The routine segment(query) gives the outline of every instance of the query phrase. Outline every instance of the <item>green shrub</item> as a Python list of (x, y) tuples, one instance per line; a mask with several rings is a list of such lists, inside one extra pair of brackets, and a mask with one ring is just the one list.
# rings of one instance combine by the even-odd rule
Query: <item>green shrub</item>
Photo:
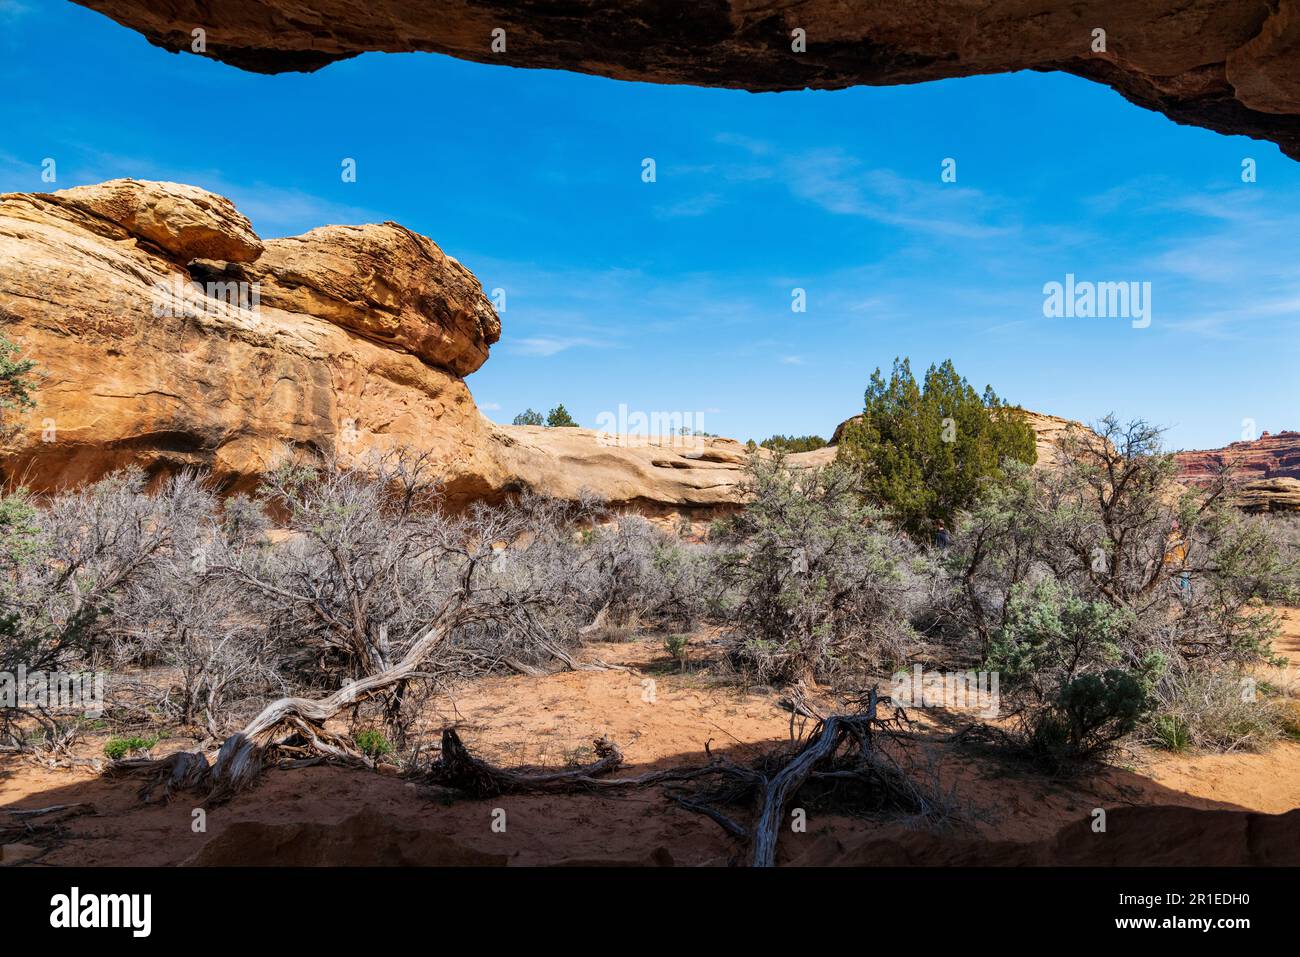
[(30, 397), (38, 384), (36, 378), (31, 374), (36, 366), (32, 360), (18, 358), (19, 346), (0, 334), (0, 442), (14, 437), (20, 427), (13, 417), (35, 406), (35, 401)]
[(110, 737), (104, 747), (104, 754), (112, 760), (120, 760), (131, 754), (139, 752), (146, 752), (158, 744), (160, 738), (156, 736), (146, 737), (132, 736), (130, 737)]
[(825, 447), (829, 443), (819, 435), (791, 436), (776, 434), (760, 442), (761, 447), (771, 450), (777, 450), (794, 453), (811, 451)]
[(1005, 616), (1006, 622), (991, 644), (986, 665), (988, 670), (1000, 672), (1003, 690), (1027, 692), (1038, 704), (1047, 704), (1079, 674), (1113, 667), (1121, 661), (1121, 644), (1126, 631), (1132, 625), (1133, 615), (1104, 602), (1087, 600), (1053, 578), (1045, 577), (1033, 584), (1021, 583), (1012, 589)]
[(354, 742), (362, 753), (373, 760), (377, 760), (393, 751), (393, 746), (379, 730), (368, 729), (357, 732), (354, 737)]
[(546, 425), (551, 428), (566, 427), (577, 427), (578, 423), (574, 420), (562, 404), (561, 404), (547, 412)]
[(543, 416), (538, 412), (529, 408), (523, 412), (515, 416), (513, 420), (513, 425), (543, 426), (545, 423)]
[(1262, 581), (1262, 598), (1270, 604), (1300, 606), (1300, 515), (1293, 513), (1262, 515), (1261, 522), (1278, 549), (1277, 569)]
[(858, 495), (856, 474), (840, 464), (821, 469), (790, 469), (780, 453), (771, 457), (750, 456), (748, 480), (741, 486), (748, 503), (744, 511), (713, 526), (710, 536), (719, 546), (718, 577), (726, 589), (723, 612), (731, 619), (730, 664), (768, 684), (805, 679), (824, 681), (839, 675), (865, 675), (885, 661), (899, 660), (912, 652), (921, 642), (911, 623), (928, 599), (928, 563), (902, 534)]
[(685, 634), (672, 634), (665, 637), (664, 642), (664, 648), (671, 657), (678, 662), (683, 671), (686, 667), (689, 643), (689, 636)]
[(1131, 734), (1149, 708), (1148, 689), (1151, 678), (1164, 664), (1160, 656), (1151, 656), (1138, 666), (1126, 662), (1121, 648), (1134, 619), (1131, 613), (1102, 602), (1088, 601), (1049, 576), (1030, 586), (1023, 583), (1012, 589), (1005, 624), (992, 643), (985, 667), (999, 673), (1002, 692), (1021, 719), (1024, 742), (1037, 760), (1057, 771), (1083, 761), (1099, 759), (1121, 739)]
[(896, 360), (888, 382), (877, 368), (864, 395), (864, 413), (844, 426), (837, 457), (860, 470), (866, 495), (915, 534), (927, 536), (937, 519), (952, 527), (959, 511), (971, 505), (985, 482), (1002, 479), (1004, 462), (1011, 459), (1031, 464), (1036, 460), (1036, 435), (1020, 411), (1007, 405), (988, 387), (981, 397), (955, 370), (950, 360), (928, 370), (921, 385), (916, 382), (907, 359)]
[(1060, 688), (1052, 702), (1032, 714), (1028, 722), (1028, 741), (1031, 752), (1041, 761), (1055, 770), (1063, 770), (1076, 763), (1101, 758), (1118, 742), (1132, 733), (1148, 707), (1147, 689), (1141, 676), (1121, 669), (1111, 669), (1101, 673), (1086, 674), (1073, 679)]

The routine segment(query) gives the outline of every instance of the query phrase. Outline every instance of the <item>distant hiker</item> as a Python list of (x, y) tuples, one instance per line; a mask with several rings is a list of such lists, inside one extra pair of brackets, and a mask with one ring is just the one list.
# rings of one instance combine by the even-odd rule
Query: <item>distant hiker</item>
[(936, 528), (934, 536), (934, 543), (936, 547), (946, 550), (951, 544), (951, 537), (942, 520), (938, 520), (936, 524)]
[(1192, 583), (1190, 573), (1185, 566), (1188, 553), (1188, 540), (1183, 536), (1180, 522), (1174, 518), (1167, 540), (1166, 548), (1162, 561), (1163, 565), (1177, 569), (1178, 573), (1177, 578), (1180, 597), (1186, 603), (1190, 603), (1192, 596)]

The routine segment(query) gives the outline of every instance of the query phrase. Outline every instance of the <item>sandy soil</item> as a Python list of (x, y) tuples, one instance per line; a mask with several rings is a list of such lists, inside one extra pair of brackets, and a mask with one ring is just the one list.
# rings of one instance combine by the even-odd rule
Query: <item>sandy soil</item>
[[(324, 767), (268, 772), (256, 789), (206, 813), (206, 832), (193, 830), (193, 801), (183, 796), (165, 806), (140, 804), (133, 780), (103, 778), (89, 768), (50, 770), (10, 756), (0, 760), (0, 808), (89, 802), (94, 811), (66, 818), (57, 828), (26, 838), (36, 864), (137, 865), (265, 863), (622, 864), (724, 865), (742, 860), (736, 844), (712, 822), (678, 807), (655, 791), (623, 795), (527, 796), (478, 801), (451, 798), (391, 775)], [(863, 862), (1034, 863), (1068, 858), (1097, 864), (1087, 823), (1094, 808), (1106, 808), (1123, 833), (1112, 845), (1142, 841), (1123, 852), (1149, 860), (1183, 862), (1203, 844), (1206, 863), (1260, 861), (1258, 834), (1284, 820), (1300, 841), (1300, 811), (1284, 819), (1241, 814), (1208, 817), (1170, 808), (1279, 814), (1300, 806), (1300, 743), (1286, 740), (1265, 754), (1193, 755), (1136, 754), (1087, 779), (1054, 782), (981, 747), (959, 747), (945, 741), (963, 716), (930, 710), (918, 716), (917, 763), (930, 763), (945, 790), (953, 787), (968, 823), (940, 836), (897, 822), (811, 812), (806, 833), (782, 836), (780, 861), (807, 864)], [(589, 762), (592, 740), (605, 734), (619, 744), (632, 771), (704, 762), (704, 746), (741, 761), (788, 739), (791, 719), (771, 689), (744, 691), (711, 683), (701, 672), (679, 674), (656, 640), (589, 646), (585, 657), (636, 669), (569, 672), (540, 677), (499, 677), (476, 682), (437, 702), (429, 727), (455, 723), (464, 741), (479, 756), (504, 765)], [(1289, 612), (1281, 651), (1293, 656), (1287, 679), (1294, 679), (1300, 659), (1300, 614)], [(505, 832), (492, 829), (504, 811)], [(1156, 824), (1148, 808), (1163, 808)]]
[[(1243, 753), (1187, 756), (1161, 754), (1145, 766), (1144, 771), (1155, 781), (1173, 790), (1260, 811), (1279, 813), (1300, 806), (1300, 742), (1284, 741), (1268, 752), (1260, 754)], [(1274, 646), (1274, 651), (1288, 660), (1289, 666), (1279, 669), (1263, 669), (1260, 676), (1289, 691), (1295, 708), (1300, 708), (1300, 610), (1284, 609), (1279, 612), (1283, 619), (1283, 634)]]

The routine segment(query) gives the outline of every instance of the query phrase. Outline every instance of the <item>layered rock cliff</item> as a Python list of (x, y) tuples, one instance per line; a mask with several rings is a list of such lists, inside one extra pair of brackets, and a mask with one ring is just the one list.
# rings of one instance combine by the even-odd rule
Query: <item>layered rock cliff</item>
[(523, 4), (509, 0), (372, 0), (363, 4), (348, 0), (78, 0), (171, 51), (192, 51), (195, 30), (204, 29), (204, 55), (256, 72), (310, 71), (366, 51), (428, 51), (508, 66), (555, 68), (633, 80), (738, 88), (759, 91), (897, 84), (1023, 70), (1067, 72), (1108, 85), (1132, 102), (1186, 124), (1271, 140), (1294, 158), (1300, 158), (1300, 0), (857, 0), (793, 0), (779, 4), (739, 0), (575, 0)]
[(1227, 468), (1232, 476), (1243, 485), (1238, 497), (1241, 506), (1252, 511), (1300, 511), (1300, 432), (1284, 431), (1275, 434), (1265, 433), (1255, 440), (1236, 442), (1220, 449), (1200, 451), (1185, 451), (1176, 454), (1182, 481), (1192, 484), (1207, 482)]

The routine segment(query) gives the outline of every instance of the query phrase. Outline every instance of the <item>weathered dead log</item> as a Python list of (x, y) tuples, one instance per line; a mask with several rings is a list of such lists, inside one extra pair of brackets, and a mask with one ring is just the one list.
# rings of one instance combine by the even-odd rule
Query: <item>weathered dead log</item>
[(148, 803), (155, 800), (155, 790), (162, 789), (156, 800), (166, 802), (174, 792), (199, 788), (207, 784), (210, 776), (210, 766), (206, 755), (200, 751), (188, 752), (177, 752), (160, 759), (141, 758), (117, 761), (108, 766), (106, 773), (110, 775), (123, 774), (137, 774), (145, 777), (146, 781), (140, 792), (141, 799)]
[[(71, 804), (59, 804), (41, 808), (31, 809), (6, 809), (8, 814), (19, 820), (26, 820), (56, 814), (63, 816), (76, 816), (82, 814), (94, 814), (96, 810), (93, 804), (83, 802)], [(62, 812), (76, 812), (66, 814)]]
[(442, 733), (442, 754), (428, 770), (426, 777), (429, 782), (457, 789), (475, 797), (558, 789), (569, 790), (589, 783), (599, 775), (609, 773), (622, 765), (623, 757), (617, 746), (606, 738), (597, 739), (594, 744), (597, 760), (591, 764), (561, 771), (532, 773), (497, 768), (473, 756), (464, 745), (454, 728), (446, 728)]
[(751, 864), (756, 867), (774, 867), (778, 836), (787, 806), (818, 766), (830, 761), (850, 732), (846, 723), (862, 722), (864, 729), (875, 716), (874, 702), (869, 716), (848, 718), (841, 716), (832, 716), (825, 721), (805, 745), (766, 786), (761, 809), (754, 831)]
[(589, 662), (579, 662), (565, 650), (552, 642), (542, 642), (541, 647), (572, 671), (595, 671), (618, 670), (638, 675), (636, 669), (626, 666), (607, 663), (599, 659)]
[(679, 794), (669, 794), (670, 798), (683, 808), (708, 817), (720, 826), (733, 837), (743, 842), (748, 842), (750, 838), (749, 831), (741, 825), (715, 808), (700, 801), (696, 801)]
[(539, 772), (498, 768), (473, 756), (453, 728), (442, 731), (442, 755), (429, 766), (423, 777), (426, 782), (456, 789), (475, 797), (542, 791), (570, 793), (586, 790), (612, 790), (642, 788), (655, 785), (682, 783), (716, 775), (726, 775), (758, 779), (762, 776), (724, 760), (714, 759), (704, 766), (665, 769), (631, 777), (618, 778), (604, 777), (622, 766), (623, 757), (617, 746), (606, 737), (593, 742), (598, 759), (591, 764), (555, 772)]
[[(709, 763), (696, 767), (670, 768), (633, 777), (608, 777), (623, 761), (616, 747), (604, 739), (597, 742), (597, 761), (589, 765), (557, 772), (536, 772), (498, 768), (473, 756), (453, 728), (443, 731), (441, 756), (424, 776), (430, 782), (458, 789), (473, 797), (532, 792), (574, 793), (585, 790), (603, 791), (705, 781), (705, 789), (692, 793), (671, 789), (666, 796), (685, 809), (709, 817), (735, 839), (751, 844), (751, 866), (773, 867), (779, 835), (786, 811), (809, 780), (834, 784), (849, 784), (874, 793), (879, 807), (900, 807), (925, 814), (933, 808), (923, 789), (874, 743), (877, 732), (897, 734), (906, 722), (900, 711), (885, 720), (878, 717), (878, 697), (874, 688), (860, 699), (857, 713), (830, 716), (821, 721), (791, 757), (781, 758), (773, 774), (774, 755), (768, 755), (755, 767), (744, 767), (709, 753)], [(719, 809), (718, 805), (757, 804), (758, 812), (752, 831)]]
[(611, 605), (607, 602), (597, 613), (595, 617), (591, 623), (578, 629), (579, 636), (584, 639), (589, 639), (606, 627), (610, 613)]
[(85, 815), (94, 815), (98, 813), (94, 804), (84, 803), (62, 804), (32, 809), (5, 809), (8, 819), (0, 818), (0, 844), (11, 843), (50, 834), (58, 834), (65, 830), (65, 823), (73, 818)]
[(225, 740), (210, 767), (204, 752), (188, 752), (185, 759), (175, 754), (162, 759), (116, 762), (112, 770), (118, 773), (140, 773), (155, 777), (147, 792), (163, 782), (164, 798), (180, 788), (209, 787), (206, 803), (219, 803), (249, 786), (260, 774), (276, 734), (291, 730), (306, 739), (312, 748), (325, 756), (364, 761), (357, 751), (340, 738), (326, 731), (324, 724), (340, 712), (414, 676), (427, 658), (444, 643), (456, 619), (456, 609), (448, 609), (418, 637), (401, 661), (390, 668), (358, 680), (320, 700), (288, 697), (272, 702), (245, 727)]

